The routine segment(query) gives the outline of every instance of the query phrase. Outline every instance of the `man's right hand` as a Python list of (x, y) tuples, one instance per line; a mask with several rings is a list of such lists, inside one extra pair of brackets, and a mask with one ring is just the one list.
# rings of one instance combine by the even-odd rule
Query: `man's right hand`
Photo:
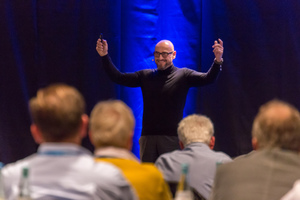
[(103, 39), (101, 43), (101, 39), (98, 39), (97, 42), (96, 49), (98, 53), (100, 56), (104, 56), (108, 54), (108, 46), (107, 41)]

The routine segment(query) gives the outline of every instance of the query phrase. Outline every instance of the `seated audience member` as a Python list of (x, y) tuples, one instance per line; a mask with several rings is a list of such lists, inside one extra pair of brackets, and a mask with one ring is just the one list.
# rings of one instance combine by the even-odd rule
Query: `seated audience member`
[(29, 166), (29, 185), (31, 193), (31, 199), (79, 200), (114, 199), (134, 199), (136, 198), (131, 187), (118, 168), (107, 163), (96, 163), (91, 153), (86, 149), (80, 146), (82, 138), (87, 134), (88, 117), (85, 113), (85, 102), (81, 94), (73, 87), (63, 84), (55, 84), (39, 90), (36, 96), (31, 99), (29, 103), (29, 108), (33, 123), (30, 128), (32, 135), (36, 142), (40, 144), (37, 153), (4, 167), (2, 173), (4, 178), (6, 199), (13, 200), (18, 199), (19, 190), (18, 186), (23, 166)]
[(122, 170), (124, 175), (135, 189), (140, 200), (146, 199), (149, 200), (166, 200), (171, 199), (171, 194), (168, 186), (159, 170), (155, 167), (153, 163), (140, 163), (139, 161), (130, 151), (132, 147), (132, 141), (135, 123), (134, 117), (130, 108), (124, 103), (118, 100), (107, 101), (99, 102), (93, 109), (91, 113), (90, 128), (90, 138), (95, 147), (95, 155), (97, 161), (105, 161), (113, 164), (117, 166)]
[(177, 131), (179, 139), (179, 144), (182, 150), (176, 150), (172, 152), (161, 155), (154, 164), (162, 171), (165, 180), (169, 183), (173, 194), (175, 193), (177, 184), (180, 178), (181, 172), (181, 163), (189, 163), (189, 183), (192, 188), (205, 199), (207, 199), (211, 191), (216, 170), (217, 164), (225, 162), (230, 162), (231, 158), (226, 154), (212, 150), (215, 144), (214, 129), (213, 125), (210, 119), (202, 115), (193, 114), (180, 121)]
[(218, 167), (213, 188), (212, 194), (210, 199), (217, 200), (221, 199), (224, 200), (241, 200), (266, 199), (270, 200), (279, 199), (291, 189), (295, 181), (300, 178), (300, 159), (299, 155), (300, 143), (300, 115), (297, 109), (291, 105), (285, 102), (277, 100), (273, 100), (260, 107), (259, 111), (254, 120), (252, 128), (252, 143), (255, 150), (250, 154), (244, 157), (238, 159), (230, 163), (223, 164)]

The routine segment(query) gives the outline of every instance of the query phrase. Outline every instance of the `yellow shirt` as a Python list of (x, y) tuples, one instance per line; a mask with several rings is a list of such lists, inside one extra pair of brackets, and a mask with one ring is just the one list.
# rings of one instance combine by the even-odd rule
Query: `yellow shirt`
[(104, 161), (109, 162), (120, 168), (124, 175), (131, 184), (135, 190), (140, 200), (170, 200), (172, 199), (169, 187), (166, 182), (165, 182), (161, 173), (152, 163), (140, 163), (136, 161), (127, 159), (119, 158), (108, 158), (96, 158), (96, 161)]

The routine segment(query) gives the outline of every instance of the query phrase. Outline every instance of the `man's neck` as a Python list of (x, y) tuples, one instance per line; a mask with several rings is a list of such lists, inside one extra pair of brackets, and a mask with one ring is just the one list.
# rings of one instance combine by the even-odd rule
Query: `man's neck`
[(168, 69), (172, 66), (174, 65), (172, 64), (162, 69), (158, 69), (158, 70), (163, 71)]
[(74, 137), (72, 138), (64, 139), (59, 141), (45, 140), (46, 143), (50, 142), (51, 143), (69, 143), (79, 145), (81, 145), (81, 139), (77, 138), (78, 137)]

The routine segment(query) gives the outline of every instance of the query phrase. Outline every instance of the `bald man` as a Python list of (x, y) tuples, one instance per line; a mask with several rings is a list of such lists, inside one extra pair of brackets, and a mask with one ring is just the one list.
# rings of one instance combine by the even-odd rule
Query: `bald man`
[(187, 95), (189, 88), (203, 86), (214, 82), (221, 70), (223, 50), (223, 41), (219, 38), (212, 47), (215, 57), (214, 61), (210, 69), (205, 73), (198, 72), (187, 68), (178, 68), (174, 66), (173, 61), (176, 56), (176, 52), (171, 41), (167, 40), (162, 40), (157, 43), (155, 47), (154, 56), (157, 69), (148, 69), (142, 70), (132, 73), (122, 73), (115, 67), (108, 54), (108, 46), (107, 41), (98, 39), (96, 47), (97, 52), (101, 56), (104, 69), (112, 81), (118, 84), (130, 87), (141, 87), (144, 102), (143, 119), (143, 124), (141, 136), (139, 141), (140, 145), (140, 157), (143, 162), (155, 162), (158, 157), (164, 153), (179, 149), (179, 142), (177, 134), (177, 125), (182, 118)]

